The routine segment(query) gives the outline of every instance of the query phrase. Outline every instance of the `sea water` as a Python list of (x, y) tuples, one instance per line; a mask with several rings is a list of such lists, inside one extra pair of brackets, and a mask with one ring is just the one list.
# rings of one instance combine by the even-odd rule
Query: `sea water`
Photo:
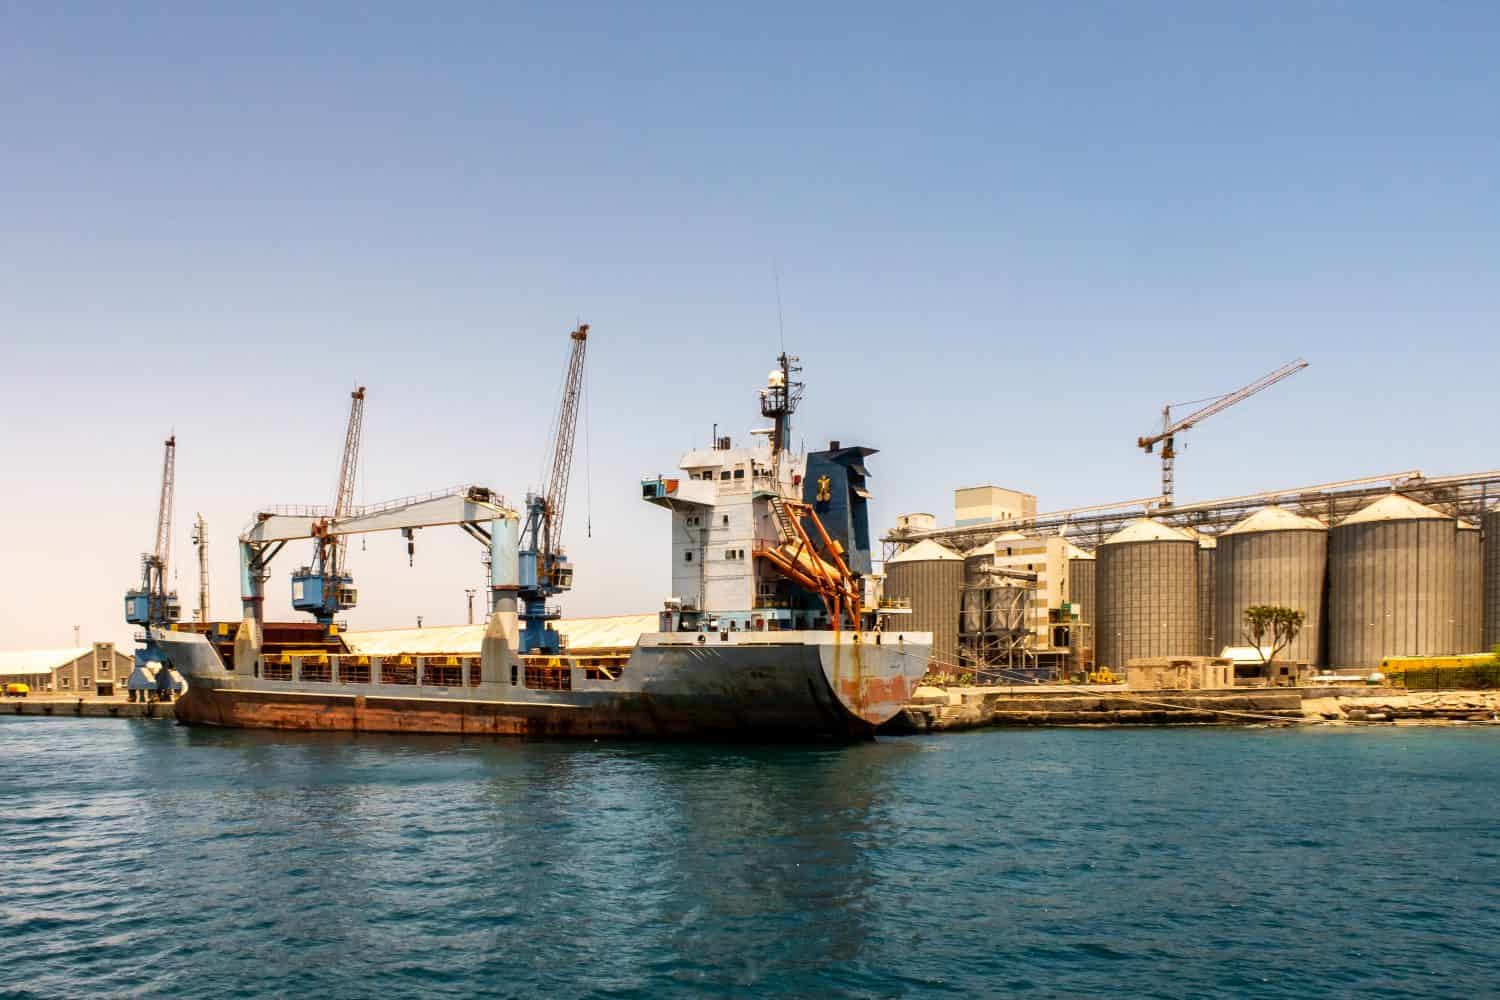
[(223, 731), (151, 721), (0, 718), (0, 994), (23, 996), (799, 996), (1058, 995), (1165, 996), (1488, 996), (1500, 991), (1500, 728), (1000, 730), (839, 746), (754, 747)]

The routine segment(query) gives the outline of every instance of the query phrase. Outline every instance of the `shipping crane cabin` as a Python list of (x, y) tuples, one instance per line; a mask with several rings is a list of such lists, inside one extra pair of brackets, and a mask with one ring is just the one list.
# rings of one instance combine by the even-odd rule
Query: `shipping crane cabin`
[(1186, 416), (1174, 421), (1172, 417), (1172, 403), (1165, 406), (1162, 412), (1162, 429), (1159, 433), (1138, 438), (1137, 445), (1150, 455), (1157, 444), (1161, 444), (1162, 490), (1159, 506), (1165, 508), (1174, 506), (1175, 436), (1196, 425), (1205, 419), (1247, 399), (1307, 367), (1309, 362), (1299, 358), (1234, 391), (1199, 401), (1206, 404)]

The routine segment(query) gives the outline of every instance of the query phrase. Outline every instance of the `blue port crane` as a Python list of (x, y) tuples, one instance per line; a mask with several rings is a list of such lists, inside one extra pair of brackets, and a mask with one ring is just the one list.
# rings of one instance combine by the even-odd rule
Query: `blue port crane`
[(175, 490), (175, 458), (176, 444), (174, 433), (165, 442), (154, 550), (141, 555), (141, 585), (125, 593), (125, 618), (128, 623), (142, 627), (141, 646), (134, 652), (132, 673), (126, 684), (132, 700), (141, 697), (169, 698), (182, 689), (181, 678), (170, 670), (162, 653), (155, 643), (152, 630), (167, 627), (181, 618), (179, 597), (168, 585), (168, 575)]
[(155, 544), (153, 550), (141, 555), (142, 574), (140, 587), (127, 591), (125, 598), (125, 616), (128, 623), (145, 627), (149, 633), (150, 628), (179, 620), (181, 611), (177, 593), (169, 590), (167, 580), (169, 562), (175, 486), (175, 434), (165, 441)]
[(561, 615), (556, 606), (547, 604), (549, 599), (572, 588), (573, 570), (563, 550), (561, 540), (578, 413), (583, 389), (583, 375), (589, 325), (581, 324), (569, 335), (572, 342), (552, 445), (551, 471), (544, 494), (527, 494), (525, 519), (518, 545), (518, 594), (521, 604), (520, 653), (555, 654), (560, 650), (560, 637), (550, 623)]
[(336, 614), (357, 605), (357, 591), (345, 563), (347, 536), (330, 532), (331, 525), (350, 517), (352, 510), (366, 388), (361, 386), (351, 393), (351, 403), (334, 504), (328, 516), (317, 519), (312, 523), (314, 550), (312, 563), (295, 570), (292, 576), (292, 603), (295, 610), (312, 614), (325, 629), (333, 625)]

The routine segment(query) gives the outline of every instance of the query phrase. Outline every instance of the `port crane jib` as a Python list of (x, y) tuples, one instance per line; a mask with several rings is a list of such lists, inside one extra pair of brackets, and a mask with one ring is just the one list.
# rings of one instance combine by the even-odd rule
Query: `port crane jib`
[[(391, 531), (409, 532), (428, 527), (457, 526), (491, 549), (492, 561), (508, 553), (512, 564), (519, 517), (491, 488), (471, 484), (436, 494), (356, 508), (345, 518), (334, 518), (328, 513), (284, 513), (273, 510), (259, 512), (248, 529), (239, 537), (243, 615), (257, 622), (264, 621), (264, 587), (272, 560), (288, 542), (313, 539), (321, 543), (345, 544), (352, 535)], [(496, 522), (507, 527), (496, 531)], [(499, 558), (500, 566), (506, 565), (505, 559)]]
[(1162, 492), (1159, 507), (1171, 507), (1174, 503), (1175, 473), (1175, 436), (1208, 418), (1260, 392), (1308, 367), (1308, 362), (1299, 358), (1238, 389), (1210, 399), (1203, 405), (1186, 416), (1173, 420), (1171, 403), (1164, 407), (1162, 413), (1162, 430), (1155, 434), (1138, 438), (1137, 445), (1149, 455), (1157, 444), (1161, 444)]

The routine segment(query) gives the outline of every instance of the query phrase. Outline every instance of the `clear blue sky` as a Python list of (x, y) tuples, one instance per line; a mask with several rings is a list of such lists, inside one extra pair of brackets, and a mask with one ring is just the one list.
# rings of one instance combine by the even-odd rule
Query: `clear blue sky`
[[(516, 496), (536, 484), (570, 327), (592, 322), (588, 449), (581, 442), (568, 534), (579, 569), (570, 614), (655, 610), (668, 587), (666, 518), (637, 499), (639, 474), (668, 469), (717, 422), (740, 437), (756, 420), (754, 395), (778, 348), (773, 266), (780, 268), (787, 346), (803, 356), (809, 388), (799, 433), (873, 445), (880, 527), (906, 509), (951, 514), (951, 489), (988, 480), (1036, 492), (1044, 509), (1151, 494), (1158, 466), (1133, 446), (1164, 404), (1224, 391), (1300, 354), (1312, 368), (1192, 433), (1178, 468), (1185, 499), (1420, 467), (1431, 474), (1493, 467), (1500, 260), (1500, 8), (1493, 4), (1060, 4), (607, 7), (464, 5), (133, 5), (133, 9), (7, 4), (0, 33), (0, 408), (1, 648), (68, 645), (73, 633), (127, 640), (120, 600), (152, 535), (161, 439), (175, 428), (180, 442), (176, 571), (186, 607), (193, 606), (188, 523), (198, 509), (210, 520), (216, 616), (238, 615), (235, 536), (257, 504), (330, 501), (349, 388), (369, 385), (363, 501), (477, 480)], [(363, 599), (355, 626), (462, 621), (464, 587), (479, 583), (478, 547), (454, 531), (426, 532), (412, 569), (394, 538), (353, 553)], [(270, 613), (286, 614), (290, 550), (276, 564)]]

